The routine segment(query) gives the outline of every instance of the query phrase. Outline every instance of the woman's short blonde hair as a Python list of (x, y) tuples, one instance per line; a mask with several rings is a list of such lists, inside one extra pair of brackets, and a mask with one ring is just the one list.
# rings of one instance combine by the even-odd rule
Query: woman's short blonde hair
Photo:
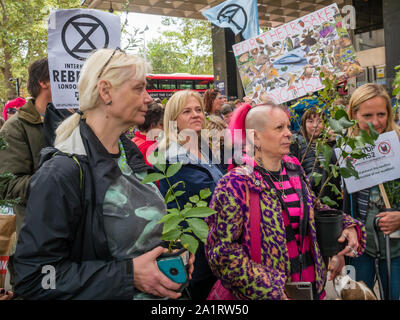
[[(385, 132), (395, 130), (400, 140), (400, 131), (397, 125), (394, 120), (394, 116), (393, 111), (391, 105), (391, 100), (389, 95), (383, 86), (378, 84), (372, 83), (368, 83), (361, 86), (355, 90), (350, 99), (349, 104), (348, 111), (348, 115), (350, 119), (355, 119), (355, 114), (359, 109), (362, 103), (368, 100), (376, 97), (380, 97), (384, 99), (386, 103), (386, 107), (388, 116)], [(357, 124), (355, 128), (350, 128), (349, 132), (351, 135), (356, 136), (359, 134), (359, 127)]]
[[(98, 82), (101, 80), (109, 81), (112, 87), (117, 88), (129, 79), (142, 80), (151, 70), (150, 66), (142, 57), (127, 54), (117, 49), (100, 49), (91, 53), (86, 60), (81, 70), (78, 84), (79, 96), (79, 109), (83, 112), (100, 106), (100, 99), (98, 87)], [(56, 138), (55, 145), (65, 140), (70, 136), (72, 132), (79, 124), (80, 116), (76, 113), (62, 122), (56, 131)]]
[(199, 93), (195, 91), (187, 90), (182, 90), (174, 93), (167, 103), (165, 107), (164, 114), (164, 122), (163, 120), (164, 128), (164, 134), (162, 140), (160, 141), (159, 148), (164, 150), (168, 148), (171, 141), (178, 142), (178, 138), (177, 133), (179, 133), (177, 128), (171, 123), (176, 121), (179, 115), (187, 104), (189, 98), (192, 97), (196, 99), (199, 103), (204, 114), (204, 104), (203, 99)]

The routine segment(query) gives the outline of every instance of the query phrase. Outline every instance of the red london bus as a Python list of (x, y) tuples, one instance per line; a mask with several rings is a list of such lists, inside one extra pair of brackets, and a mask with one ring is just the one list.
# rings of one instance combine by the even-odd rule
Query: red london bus
[(172, 95), (176, 91), (188, 89), (200, 92), (202, 94), (209, 88), (213, 87), (214, 80), (214, 76), (210, 75), (194, 75), (183, 73), (176, 73), (174, 74), (152, 74), (148, 75), (147, 80), (147, 85), (146, 89), (153, 99), (158, 98), (162, 100), (165, 98), (169, 99)]

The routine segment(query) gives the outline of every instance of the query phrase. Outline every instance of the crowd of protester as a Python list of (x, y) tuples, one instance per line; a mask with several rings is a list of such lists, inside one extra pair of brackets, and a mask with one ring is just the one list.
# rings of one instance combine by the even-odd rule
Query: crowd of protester
[[(383, 232), (387, 234), (400, 229), (400, 211), (381, 212), (384, 206), (377, 186), (349, 195), (341, 176), (331, 181), (342, 194), (338, 196), (327, 189), (321, 194), (336, 200), (336, 209), (321, 203), (320, 186), (313, 182), (313, 172), (321, 173), (323, 183), (327, 176), (320, 163), (323, 159), (316, 152), (317, 141), (326, 130), (324, 126), (328, 116), (314, 107), (307, 110), (301, 118), (301, 131), (291, 133), (287, 108), (271, 101), (257, 106), (250, 98), (228, 100), (218, 89), (208, 89), (203, 96), (192, 90), (175, 92), (165, 105), (152, 99), (146, 91), (146, 76), (151, 69), (144, 59), (116, 50), (102, 49), (91, 54), (82, 67), (79, 82), (79, 110), (57, 110), (53, 107), (47, 59), (40, 59), (29, 67), (28, 88), (30, 99), (18, 98), (5, 104), (0, 133), (9, 146), (0, 152), (0, 173), (14, 174), (0, 179), (4, 186), (0, 195), (2, 199), (20, 199), (14, 209), (17, 219), (17, 243), (15, 252), (11, 252), (8, 267), (12, 291), (0, 293), (0, 299), (189, 299), (289, 299), (284, 287), (287, 282), (305, 281), (311, 283), (313, 299), (325, 299), (325, 283), (340, 274), (346, 263), (355, 266), (357, 281), (362, 279), (372, 290), (374, 286), (374, 259), (377, 250), (373, 238), (372, 219), (379, 216), (380, 240), (384, 244)], [(157, 258), (168, 252), (159, 221), (171, 209), (184, 206), (190, 199), (206, 187), (213, 193), (206, 202), (216, 213), (204, 219), (209, 228), (206, 244), (200, 243), (195, 255), (191, 254), (187, 263), (189, 282), (186, 292), (157, 268)], [(358, 120), (356, 127), (347, 133), (355, 137), (371, 123), (379, 134), (394, 130), (400, 138), (397, 113), (393, 112), (389, 95), (381, 85), (367, 84), (355, 90), (350, 99), (337, 101), (346, 108), (350, 119)], [(343, 209), (343, 228), (340, 240), (347, 245), (330, 262), (322, 255), (316, 236), (315, 211)], [(183, 163), (181, 169), (168, 180), (145, 184), (140, 183), (149, 172), (158, 172), (148, 157), (155, 151), (164, 154), (167, 166), (177, 162)], [(393, 299), (399, 299), (400, 283), (400, 239), (392, 239), (391, 253), (392, 265), (391, 289)], [(43, 265), (52, 265), (56, 271), (56, 286), (48, 291), (42, 288)], [(183, 193), (177, 200), (166, 204), (164, 200), (171, 185)], [(328, 133), (329, 145), (335, 147), (335, 136)], [(333, 152), (330, 164), (337, 163)], [(128, 130), (133, 130), (133, 137), (126, 136)], [(380, 263), (385, 264), (384, 251)], [(387, 279), (382, 266), (382, 278)], [(203, 137), (204, 128), (210, 133)], [(233, 153), (239, 149), (239, 158)]]

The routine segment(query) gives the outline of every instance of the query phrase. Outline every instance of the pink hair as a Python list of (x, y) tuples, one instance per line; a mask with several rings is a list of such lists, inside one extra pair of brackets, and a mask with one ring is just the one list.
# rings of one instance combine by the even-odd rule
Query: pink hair
[(7, 120), (7, 110), (10, 108), (19, 108), (23, 106), (26, 102), (26, 100), (25, 99), (21, 97), (16, 97), (18, 98), (9, 101), (5, 106), (3, 110), (3, 114), (4, 120)]
[(234, 131), (237, 130), (241, 130), (242, 132), (242, 141), (246, 141), (245, 120), (247, 115), (249, 111), (252, 107), (250, 104), (243, 104), (240, 107), (236, 108), (236, 109), (233, 113), (229, 124), (229, 128), (232, 139), (232, 143), (235, 144), (234, 137)]
[[(245, 120), (248, 113), (252, 107), (250, 104), (244, 103), (240, 107), (236, 108), (232, 115), (231, 119), (229, 123), (229, 128), (232, 140), (232, 144), (234, 145), (239, 143), (244, 144), (246, 141), (246, 135)], [(246, 155), (245, 154), (242, 160), (243, 164), (251, 164), (255, 161), (250, 158)], [(241, 131), (241, 141), (235, 141), (235, 137), (234, 133), (237, 129)], [(228, 171), (232, 170), (235, 167), (231, 158), (229, 161)], [(239, 146), (242, 148), (244, 146)]]

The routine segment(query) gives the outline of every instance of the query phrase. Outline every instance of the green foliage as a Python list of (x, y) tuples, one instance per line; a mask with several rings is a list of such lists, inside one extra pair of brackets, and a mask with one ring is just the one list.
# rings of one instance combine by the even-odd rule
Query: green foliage
[(383, 184), (388, 197), (389, 202), (392, 208), (399, 208), (400, 202), (400, 181), (396, 180), (391, 180), (393, 181), (388, 181)]
[(207, 188), (200, 191), (199, 195), (194, 195), (189, 198), (189, 202), (185, 204), (183, 209), (180, 207), (177, 198), (186, 192), (182, 190), (174, 190), (180, 185), (186, 186), (183, 181), (179, 181), (173, 185), (170, 184), (169, 178), (176, 174), (182, 167), (182, 163), (176, 163), (169, 165), (167, 169), (165, 159), (161, 153), (155, 152), (148, 157), (148, 161), (156, 168), (163, 173), (152, 173), (147, 175), (142, 181), (143, 184), (155, 182), (166, 178), (169, 188), (165, 196), (165, 204), (176, 201), (177, 208), (168, 209), (168, 214), (163, 217), (159, 223), (163, 223), (163, 228), (162, 239), (169, 242), (169, 251), (179, 242), (187, 249), (194, 254), (198, 247), (198, 241), (196, 237), (205, 243), (209, 230), (207, 224), (201, 219), (210, 216), (216, 211), (208, 207), (206, 201), (211, 195), (211, 191)]
[[(392, 208), (398, 208), (400, 204), (400, 182), (396, 180), (395, 180), (384, 183), (384, 187), (388, 197), (388, 199), (390, 203)], [(393, 89), (392, 93), (396, 98), (398, 101), (400, 98), (400, 65), (395, 67), (395, 70), (397, 70), (393, 84)], [(393, 114), (395, 115), (398, 111), (399, 105), (397, 100), (396, 103), (393, 109)]]
[(400, 65), (395, 67), (395, 70), (399, 70), (396, 73), (395, 78), (393, 84), (393, 90), (392, 94), (398, 99), (400, 99)]
[(211, 25), (208, 21), (180, 18), (164, 18), (162, 23), (166, 26), (173, 26), (173, 31), (166, 31), (162, 32), (162, 37), (153, 40), (148, 43), (146, 53), (148, 59), (152, 65), (154, 73), (180, 73), (203, 74), (213, 74), (211, 30)]
[(25, 96), (29, 95), (26, 89), (27, 75), (27, 67), (34, 61), (47, 55), (47, 28), (50, 11), (55, 8), (80, 8), (80, 0), (32, 0), (26, 1), (4, 0), (0, 0), (0, 80), (3, 84), (0, 88), (0, 100), (3, 102), (16, 96), (15, 84), (8, 81), (11, 77), (20, 79), (21, 95)]

